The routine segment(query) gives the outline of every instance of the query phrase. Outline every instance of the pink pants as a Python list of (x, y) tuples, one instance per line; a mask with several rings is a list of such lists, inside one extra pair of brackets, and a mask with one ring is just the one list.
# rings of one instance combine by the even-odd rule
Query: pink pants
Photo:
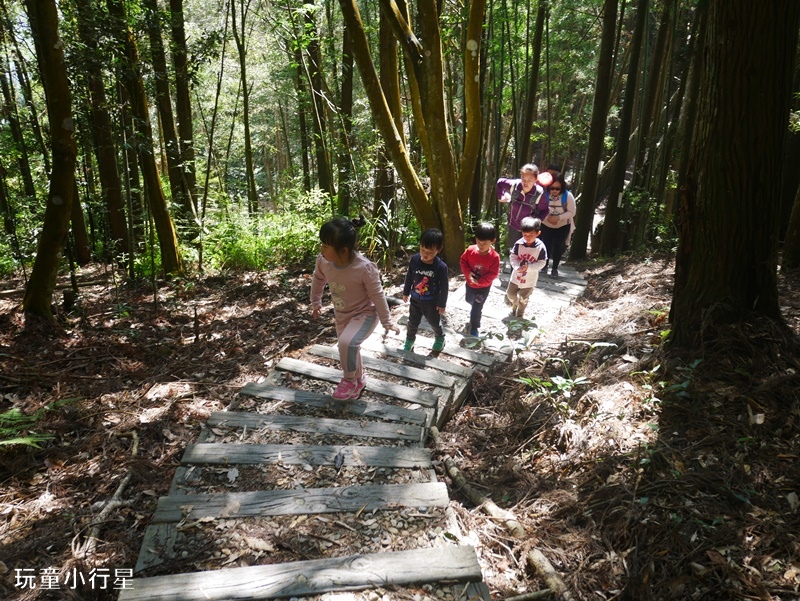
[(354, 316), (348, 322), (341, 324), (337, 323), (336, 327), (338, 338), (338, 346), (343, 373), (345, 379), (352, 380), (359, 378), (363, 375), (363, 369), (360, 350), (360, 346), (370, 335), (377, 326), (378, 319), (375, 314), (366, 313)]

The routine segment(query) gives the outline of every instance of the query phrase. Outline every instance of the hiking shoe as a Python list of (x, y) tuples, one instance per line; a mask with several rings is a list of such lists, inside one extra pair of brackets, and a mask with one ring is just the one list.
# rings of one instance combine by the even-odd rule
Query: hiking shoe
[(354, 380), (348, 380), (343, 378), (339, 383), (332, 395), (332, 398), (336, 400), (349, 400), (356, 389), (358, 383)]
[(479, 337), (479, 332), (477, 328), (472, 328), (470, 331), (470, 335), (474, 337)]
[(551, 272), (551, 277), (553, 278), (557, 278), (559, 277), (559, 273), (557, 269), (555, 268), (553, 268)]
[(355, 385), (351, 394), (349, 398), (353, 400), (358, 399), (361, 393), (366, 386), (366, 377), (364, 373), (360, 378), (355, 381)]
[(410, 339), (406, 339), (404, 343), (403, 350), (406, 351), (413, 351), (413, 349), (415, 341)]
[(443, 350), (445, 343), (445, 336), (436, 336), (433, 343), (432, 347), (432, 351), (436, 352), (440, 352)]

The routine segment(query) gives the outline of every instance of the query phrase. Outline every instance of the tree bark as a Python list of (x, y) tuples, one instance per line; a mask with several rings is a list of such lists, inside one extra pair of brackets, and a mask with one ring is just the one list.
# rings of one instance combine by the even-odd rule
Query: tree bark
[(73, 199), (75, 162), (77, 153), (71, 107), (71, 94), (64, 61), (63, 46), (58, 33), (58, 16), (55, 0), (26, 0), (31, 29), (34, 39), (41, 77), (45, 92), (48, 116), (51, 127), (52, 166), (43, 227), (40, 235), (36, 257), (30, 279), (26, 288), (22, 306), (27, 315), (36, 315), (52, 323), (54, 319), (51, 308), (52, 294), (55, 286), (60, 256), (66, 240)]
[(70, 219), (72, 227), (72, 234), (74, 242), (75, 260), (80, 266), (88, 265), (91, 261), (92, 256), (90, 243), (84, 213), (80, 201), (79, 188), (78, 190), (77, 181), (73, 178), (74, 183), (73, 192), (73, 199)]
[[(672, 324), (671, 347), (693, 349), (713, 335), (715, 327), (761, 316), (780, 322), (776, 274), (780, 209), (779, 198), (781, 158), (787, 133), (793, 65), (800, 24), (800, 3), (765, 0), (755, 12), (748, 0), (711, 0), (708, 5), (708, 29), (703, 52), (705, 59), (701, 76), (696, 135), (681, 204), (679, 223), (680, 237), (676, 261), (675, 289), (670, 314)], [(752, 169), (753, 156), (758, 157), (759, 169)], [(742, 117), (758, 113), (758, 120)]]
[(569, 257), (574, 260), (585, 258), (589, 236), (593, 226), (597, 188), (608, 114), (608, 106), (613, 66), (612, 61), (614, 48), (618, 0), (605, 0), (603, 6), (603, 22), (590, 129), (584, 171), (584, 181), (575, 219), (576, 227), (572, 240)]

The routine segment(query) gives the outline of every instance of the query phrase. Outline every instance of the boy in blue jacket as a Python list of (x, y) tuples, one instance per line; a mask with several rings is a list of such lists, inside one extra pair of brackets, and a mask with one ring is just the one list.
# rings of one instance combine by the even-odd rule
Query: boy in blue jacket
[(411, 301), (407, 329), (407, 335), (403, 349), (407, 351), (412, 351), (421, 320), (424, 316), (433, 329), (435, 336), (432, 350), (437, 353), (444, 349), (445, 338), (441, 323), (441, 316), (445, 311), (448, 293), (448, 267), (438, 255), (443, 249), (443, 234), (439, 229), (431, 228), (421, 233), (419, 253), (412, 256), (408, 267), (403, 290), (403, 302)]

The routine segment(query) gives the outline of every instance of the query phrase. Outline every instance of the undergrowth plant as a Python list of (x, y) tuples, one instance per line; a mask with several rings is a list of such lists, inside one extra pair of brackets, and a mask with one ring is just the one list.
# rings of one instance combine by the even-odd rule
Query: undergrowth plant
[(16, 407), (10, 409), (0, 414), (0, 448), (15, 445), (22, 445), (39, 448), (39, 443), (52, 439), (53, 435), (37, 433), (34, 429), (44, 416), (49, 412), (78, 399), (62, 399), (48, 404), (31, 414), (26, 414)]

